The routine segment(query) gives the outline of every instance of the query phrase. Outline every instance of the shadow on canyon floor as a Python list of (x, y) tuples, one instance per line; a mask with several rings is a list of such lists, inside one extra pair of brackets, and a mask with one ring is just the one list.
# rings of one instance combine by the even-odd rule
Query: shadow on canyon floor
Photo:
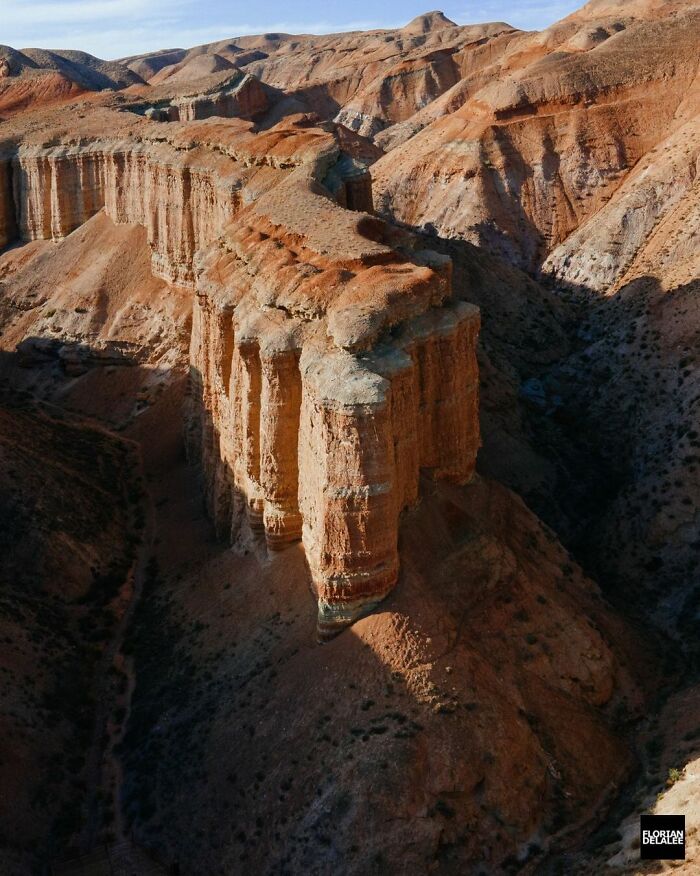
[[(58, 416), (100, 418), (140, 444), (153, 522), (145, 563), (143, 593), (123, 637), (102, 647), (119, 671), (95, 688), (94, 699), (104, 699), (107, 736), (95, 730), (97, 756), (88, 775), (64, 764), (58, 779), (78, 792), (75, 821), (61, 836), (86, 839), (85, 822), (98, 825), (94, 838), (109, 839), (123, 811), (123, 827), (181, 871), (328, 872), (342, 861), (350, 873), (391, 872), (391, 860), (404, 860), (404, 873), (438, 866), (445, 873), (514, 871), (536, 861), (554, 836), (597, 818), (601, 802), (614, 796), (634, 762), (624, 738), (645, 700), (637, 669), (649, 666), (646, 648), (626, 632), (555, 540), (511, 493), (482, 479), (461, 490), (424, 482), (422, 505), (406, 516), (401, 536), (402, 576), (395, 593), (377, 611), (325, 646), (316, 645), (316, 612), (300, 545), (273, 556), (253, 538), (247, 554), (233, 552), (216, 538), (204, 514), (200, 480), (183, 459), (182, 374), (146, 405), (137, 404), (140, 366), (100, 365), (104, 353), (28, 340), (19, 355), (3, 356), (2, 374), (80, 413), (54, 412)], [(71, 478), (57, 496), (80, 507), (84, 501)], [(120, 767), (105, 765), (114, 750)], [(601, 656), (591, 664), (584, 655), (592, 650)], [(102, 394), (119, 402), (106, 408)]]
[(513, 488), (555, 532), (607, 595), (628, 617), (652, 623), (675, 638), (685, 657), (697, 662), (695, 645), (700, 599), (700, 519), (696, 513), (700, 491), (700, 366), (697, 341), (700, 327), (697, 281), (666, 292), (655, 276), (640, 276), (607, 298), (584, 287), (566, 290), (549, 288), (489, 257), (468, 243), (426, 236), (426, 243), (453, 257), (455, 294), (482, 306), (482, 325), (480, 354), (483, 447), (478, 460), (479, 471)]
[[(259, 542), (243, 557), (215, 541), (201, 513), (191, 470), (183, 469), (155, 500), (161, 511), (151, 589), (139, 607), (129, 646), (135, 657), (137, 682), (124, 749), (126, 812), (137, 836), (187, 873), (229, 871), (327, 873), (342, 864), (347, 873), (400, 872), (424, 872), (433, 865), (443, 872), (508, 872), (520, 869), (556, 832), (593, 816), (592, 804), (613, 795), (632, 763), (622, 738), (642, 699), (633, 667), (647, 663), (643, 647), (623, 631), (552, 538), (506, 490), (480, 480), (464, 491), (425, 483), (422, 505), (407, 516), (402, 535), (402, 576), (395, 593), (375, 612), (324, 646), (316, 645), (315, 612), (302, 551), (298, 545), (271, 556)], [(583, 654), (595, 642), (603, 661), (589, 664)]]
[[(659, 674), (646, 649), (610, 612), (553, 536), (509, 492), (483, 478), (461, 491), (424, 482), (422, 504), (404, 517), (401, 536), (402, 575), (398, 588), (379, 610), (323, 648), (315, 644), (315, 609), (299, 545), (273, 556), (251, 537), (247, 555), (217, 541), (203, 511), (201, 482), (184, 461), (182, 411), (185, 376), (162, 374), (162, 390), (143, 393), (144, 366), (128, 367), (117, 348), (100, 352), (30, 337), (19, 354), (3, 355), (1, 376), (49, 399), (60, 419), (63, 405), (140, 443), (155, 523), (143, 594), (119, 651), (135, 682), (128, 704), (117, 700), (124, 732), (117, 742), (123, 777), (117, 797), (128, 829), (184, 873), (244, 868), (253, 872), (327, 872), (350, 860), (355, 873), (389, 872), (400, 854), (409, 873), (437, 866), (441, 872), (505, 872), (536, 867), (552, 837), (597, 818), (623, 784), (633, 761), (625, 740)], [(649, 385), (634, 378), (636, 361), (646, 362), (652, 318), (663, 296), (652, 277), (617, 298), (592, 301), (573, 294), (566, 300), (464, 243), (426, 240), (454, 256), (456, 293), (482, 306), (482, 471), (519, 491), (588, 568), (600, 568), (600, 584), (628, 618), (647, 620), (654, 607), (630, 598), (639, 580), (613, 576), (614, 541), (600, 559), (600, 531), (638, 470), (629, 444)], [(664, 399), (649, 398), (650, 429), (667, 416)], [(659, 588), (659, 568), (646, 569), (646, 587)], [(635, 312), (634, 344), (628, 343), (629, 325), (623, 306)], [(626, 357), (611, 375), (603, 370), (616, 354)], [(60, 781), (81, 781), (68, 765)], [(603, 656), (593, 665), (584, 656), (592, 651)], [(659, 781), (647, 768), (643, 782)]]
[[(201, 512), (201, 489), (192, 470), (180, 465), (152, 487), (159, 520), (150, 588), (137, 613), (130, 643), (138, 681), (122, 753), (126, 767), (125, 804), (128, 822), (140, 840), (187, 873), (243, 868), (252, 872), (329, 872), (342, 862), (347, 873), (394, 872), (391, 862), (401, 861), (402, 872), (422, 872), (435, 866), (445, 873), (515, 871), (535, 862), (555, 837), (582, 829), (616, 794), (634, 762), (625, 739), (656, 677), (645, 644), (625, 630), (549, 531), (506, 489), (480, 478), (464, 489), (423, 480), (421, 505), (404, 516), (400, 548), (403, 573), (395, 591), (378, 610), (323, 647), (316, 644), (315, 608), (300, 544), (273, 554), (250, 532), (233, 551), (217, 540)], [(219, 466), (214, 425), (206, 418), (201, 430), (212, 444), (211, 463)], [(226, 522), (230, 503), (221, 502)]]
[(143, 530), (143, 485), (137, 446), (97, 424), (7, 385), (18, 360), (17, 354), (1, 354), (2, 390), (0, 394), (0, 531), (0, 627), (3, 645), (0, 657), (3, 690), (0, 717), (4, 747), (0, 770), (4, 792), (0, 805), (3, 836), (0, 869), (8, 873), (28, 873), (32, 865), (62, 852), (93, 819), (94, 796), (100, 781), (102, 751), (110, 704), (120, 684), (120, 675), (108, 665), (107, 657), (130, 599), (131, 581)]

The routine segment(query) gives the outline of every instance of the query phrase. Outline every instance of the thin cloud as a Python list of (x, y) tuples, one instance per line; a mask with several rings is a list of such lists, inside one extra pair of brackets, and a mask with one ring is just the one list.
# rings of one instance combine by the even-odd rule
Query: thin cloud
[(25, 28), (35, 26), (40, 27), (81, 23), (118, 21), (126, 18), (141, 21), (154, 19), (165, 13), (171, 13), (167, 16), (175, 20), (175, 12), (191, 5), (189, 0), (151, 0), (147, 8), (142, 0), (73, 0), (35, 3), (36, 2), (19, 2), (2, 11), (2, 23), (4, 28)]

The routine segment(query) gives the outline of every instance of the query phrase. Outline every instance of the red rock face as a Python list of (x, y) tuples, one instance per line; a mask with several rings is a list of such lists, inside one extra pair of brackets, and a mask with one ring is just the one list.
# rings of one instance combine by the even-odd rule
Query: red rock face
[[(466, 483), (471, 477), (479, 444), (476, 347), (479, 319), (476, 307), (450, 301), (450, 262), (418, 249), (406, 234), (400, 253), (362, 235), (363, 224), (309, 190), (303, 196), (308, 168), (302, 167), (288, 180), (297, 190), (295, 202), (309, 207), (286, 216), (283, 234), (275, 220), (286, 201), (272, 193), (239, 215), (237, 224), (203, 257), (199, 269), (191, 355), (195, 418), (192, 427), (193, 444), (206, 462), (210, 508), (219, 529), (241, 539), (242, 514), (251, 530), (263, 530), (273, 550), (301, 536), (319, 604), (319, 632), (330, 635), (378, 603), (395, 585), (398, 574), (399, 513), (417, 501), (419, 470), (431, 470), (436, 477)], [(342, 249), (330, 249), (328, 234), (307, 218), (326, 212), (329, 228), (346, 225)], [(391, 233), (379, 223), (371, 224), (373, 237)]]
[(378, 209), (406, 224), (433, 227), (443, 236), (467, 239), (529, 270), (537, 270), (548, 253), (608, 203), (641, 158), (697, 115), (697, 47), (700, 31), (700, 12), (695, 3), (684, 3), (672, 10), (649, 9), (643, 18), (627, 4), (618, 5), (617, 19), (607, 6), (595, 20), (599, 3), (539, 34), (517, 35), (484, 76), (468, 77), (405, 124), (388, 129), (377, 139), (388, 152), (374, 168), (375, 200)]
[(70, 233), (102, 208), (115, 222), (140, 224), (146, 226), (155, 275), (181, 283), (192, 283), (192, 262), (195, 251), (213, 238), (225, 222), (234, 215), (238, 199), (226, 174), (235, 171), (235, 165), (223, 159), (201, 163), (202, 153), (181, 154), (165, 145), (146, 147), (133, 143), (95, 141), (86, 147), (20, 150), (13, 163), (14, 195), (19, 236), (24, 240), (47, 239), (58, 240)]
[(0, 80), (0, 117), (4, 119), (28, 109), (60, 103), (73, 99), (84, 93), (85, 89), (56, 71), (39, 77), (17, 79), (8, 75)]
[[(421, 249), (417, 240), (363, 214), (342, 209), (320, 183), (337, 164), (343, 201), (355, 207), (371, 206), (371, 180), (366, 170), (344, 182), (340, 149), (332, 135), (286, 126), (267, 135), (282, 138), (257, 172), (250, 173), (252, 135), (242, 126), (225, 155), (202, 144), (181, 152), (178, 141), (151, 143), (97, 141), (78, 147), (20, 148), (11, 165), (18, 231), (23, 239), (62, 238), (102, 208), (117, 223), (145, 225), (155, 275), (196, 289), (191, 348), (193, 402), (191, 448), (203, 464), (210, 510), (220, 534), (240, 540), (242, 531), (263, 532), (272, 551), (302, 538), (319, 607), (319, 631), (328, 636), (376, 605), (395, 585), (398, 575), (399, 514), (417, 500), (419, 470), (431, 470), (436, 477), (466, 483), (472, 475), (479, 443), (476, 350), (479, 316), (475, 307), (452, 301), (450, 260)], [(267, 177), (263, 195), (255, 192), (261, 172)]]
[[(134, 633), (137, 669), (130, 737), (123, 747), (124, 786), (108, 789), (134, 829), (184, 872), (329, 872), (342, 867), (358, 876), (394, 866), (403, 872), (494, 873), (549, 866), (550, 847), (568, 849), (577, 827), (597, 821), (634, 766), (626, 738), (656, 678), (653, 661), (571, 557), (600, 562), (606, 587), (627, 581), (640, 612), (656, 597), (666, 625), (693, 603), (697, 547), (698, 103), (698, 3), (596, 0), (542, 33), (523, 33), (503, 24), (458, 27), (437, 12), (420, 16), (402, 29), (315, 37), (272, 34), (150, 54), (112, 65), (72, 53), (0, 50), (0, 247), (21, 242), (0, 254), (0, 369), (19, 385), (124, 433), (142, 446), (155, 529), (142, 543), (135, 575), (153, 585)], [(22, 466), (1, 469), (8, 491), (23, 497), (41, 488), (33, 460), (60, 443), (61, 421), (37, 430), (35, 413), (0, 418), (5, 447), (29, 446)], [(22, 535), (61, 553), (58, 506)], [(110, 553), (100, 540), (75, 541), (86, 588), (97, 555)], [(49, 808), (24, 836), (51, 835)], [(182, 424), (201, 483), (182, 458)], [(104, 502), (86, 480), (92, 517)], [(19, 675), (14, 692), (35, 726)], [(60, 470), (49, 472), (63, 504)], [(521, 492), (527, 505), (490, 477)], [(81, 456), (66, 468), (79, 477)], [(558, 289), (534, 281), (544, 273)]]
[(143, 82), (140, 76), (117, 62), (104, 61), (83, 53), (29, 49), (19, 51), (3, 45), (0, 49), (0, 120), (5, 120), (24, 111), (64, 103), (81, 95), (107, 88), (119, 88)]

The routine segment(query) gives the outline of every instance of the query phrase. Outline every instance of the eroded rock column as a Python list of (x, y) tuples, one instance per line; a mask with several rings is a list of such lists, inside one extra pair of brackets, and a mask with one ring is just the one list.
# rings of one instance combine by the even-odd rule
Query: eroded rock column
[(235, 337), (232, 372), (232, 390), (234, 398), (233, 416), (236, 436), (235, 482), (245, 499), (249, 523), (253, 532), (262, 532), (264, 528), (264, 502), (260, 479), (260, 415), (262, 375), (258, 340), (246, 337)]
[(376, 373), (364, 370), (354, 358), (345, 354), (335, 354), (308, 363), (304, 369), (300, 434), (300, 502), (303, 518), (303, 541), (318, 605), (318, 626), (321, 637), (333, 634), (381, 601), (395, 584), (398, 574), (398, 485), (394, 450), (390, 381)]
[(293, 349), (281, 350), (272, 349), (261, 352), (260, 472), (260, 482), (263, 495), (263, 522), (268, 548), (278, 550), (301, 537), (302, 521), (298, 500), (299, 484), (298, 449), (302, 390), (297, 351)]

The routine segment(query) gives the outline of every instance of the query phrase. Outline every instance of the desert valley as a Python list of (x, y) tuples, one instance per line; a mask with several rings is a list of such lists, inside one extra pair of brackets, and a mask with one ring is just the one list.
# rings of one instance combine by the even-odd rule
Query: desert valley
[[(692, 0), (594, 0), (543, 31), (522, 31), (502, 22), (459, 26), (435, 10), (399, 28), (320, 35), (259, 34), (105, 61), (75, 50), (0, 49), (0, 875), (43, 874), (350, 874), (694, 874), (700, 870), (700, 4)], [(639, 816), (685, 814), (685, 861), (640, 861)]]

